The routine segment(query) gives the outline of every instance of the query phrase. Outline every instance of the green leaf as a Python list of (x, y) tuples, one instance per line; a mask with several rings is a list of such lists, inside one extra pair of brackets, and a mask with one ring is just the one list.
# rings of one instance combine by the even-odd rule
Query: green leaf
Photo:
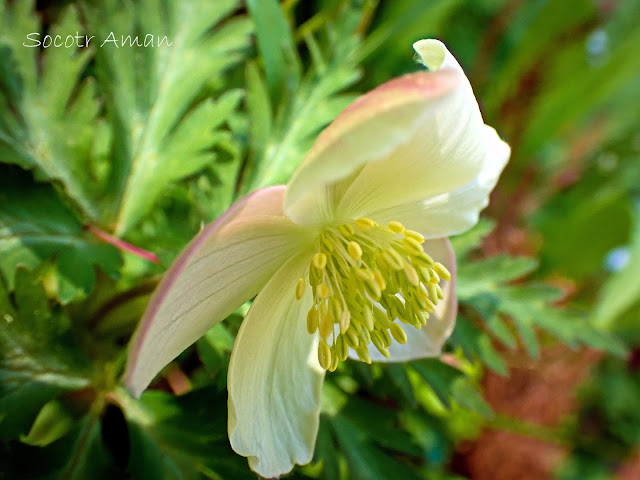
[[(146, 392), (139, 400), (127, 399), (124, 409), (128, 418), (131, 437), (132, 452), (129, 470), (134, 479), (158, 478), (175, 479), (225, 478), (242, 479), (252, 479), (256, 476), (249, 470), (246, 459), (235, 454), (229, 446), (227, 432), (226, 406), (227, 402), (226, 393), (220, 393), (214, 388), (204, 388), (176, 397), (161, 392), (153, 391)], [(160, 471), (165, 475), (157, 476)]]
[(255, 63), (249, 62), (246, 67), (245, 72), (247, 87), (247, 93), (246, 100), (249, 117), (250, 140), (251, 154), (254, 158), (259, 158), (264, 155), (272, 132), (272, 118), (273, 114), (270, 100), (265, 83)]
[(632, 307), (640, 301), (640, 221), (636, 221), (635, 231), (629, 247), (630, 258), (628, 264), (618, 273), (610, 277), (605, 284), (594, 315), (596, 324), (597, 325), (608, 330), (614, 329), (616, 320)]
[(390, 363), (385, 365), (385, 369), (393, 383), (399, 388), (403, 395), (410, 405), (415, 407), (417, 403), (410, 380), (408, 376), (406, 368), (404, 365), (395, 363)]
[[(6, 7), (0, 22), (0, 88), (0, 106), (0, 163), (12, 163), (33, 171), (37, 179), (50, 181), (60, 186), (67, 197), (80, 212), (84, 220), (96, 220), (100, 218), (100, 184), (91, 157), (96, 121), (99, 105), (94, 96), (94, 82), (81, 78), (92, 55), (91, 48), (50, 48), (43, 50), (23, 46), (29, 34), (43, 30), (33, 10), (33, 1), (23, 1)], [(58, 23), (51, 26), (50, 35), (61, 35), (63, 39), (71, 32), (83, 31), (74, 8), (70, 7), (64, 11)], [(40, 42), (45, 38), (38, 34)]]
[(80, 480), (88, 478), (99, 480), (106, 480), (110, 478), (122, 478), (123, 471), (113, 467), (109, 454), (101, 441), (101, 433), (100, 424), (96, 415), (91, 415), (82, 419), (77, 426), (69, 434), (45, 447), (35, 447), (22, 444), (11, 446), (9, 451), (0, 452), (0, 460), (3, 466), (3, 473), (7, 473), (10, 478), (29, 478), (35, 480)]
[(33, 269), (51, 257), (56, 257), (55, 284), (54, 288), (61, 302), (65, 304), (81, 296), (85, 296), (92, 290), (95, 283), (94, 267), (98, 267), (112, 276), (116, 276), (121, 265), (121, 257), (116, 248), (100, 241), (84, 229), (66, 205), (60, 201), (54, 190), (50, 186), (34, 184), (26, 175), (13, 169), (4, 167), (1, 171), (0, 182), (0, 274), (11, 291), (14, 287), (14, 274), (19, 265)]
[(484, 364), (497, 373), (503, 375), (507, 375), (507, 369), (505, 364), (501, 357), (493, 348), (491, 344), (491, 337), (486, 334), (465, 317), (459, 314), (456, 323), (456, 327), (450, 341), (453, 345), (459, 345), (467, 358), (472, 359), (476, 357), (480, 358)]
[(450, 399), (454, 383), (458, 379), (464, 375), (461, 371), (436, 359), (422, 359), (424, 360), (413, 361), (408, 364), (426, 381), (443, 405), (448, 408), (452, 405)]
[(479, 247), (481, 242), (493, 229), (495, 225), (493, 221), (486, 219), (480, 219), (478, 223), (471, 229), (463, 234), (452, 237), (451, 241), (459, 261), (465, 258), (475, 249)]
[[(340, 412), (339, 416), (344, 416), (353, 427), (357, 428), (362, 438), (368, 438), (373, 443), (388, 450), (399, 452), (409, 455), (414, 455), (419, 456), (421, 452), (419, 448), (415, 445), (410, 436), (396, 425), (397, 420), (391, 410), (383, 407), (372, 402), (366, 401), (356, 397), (351, 396), (346, 404)], [(375, 422), (370, 421), (375, 418)]]
[(487, 419), (492, 419), (494, 415), (493, 411), (477, 390), (469, 384), (468, 379), (464, 378), (460, 378), (455, 381), (451, 392), (453, 397), (459, 405), (467, 409), (478, 413)]
[[(300, 81), (290, 81), (287, 85), (287, 96), (281, 100), (269, 89), (273, 119), (267, 120), (267, 101), (264, 97), (264, 85), (259, 74), (249, 67), (247, 80), (251, 97), (249, 107), (252, 122), (258, 122), (251, 126), (251, 155), (243, 176), (240, 192), (245, 193), (265, 186), (286, 183), (309, 149), (320, 130), (333, 120), (357, 96), (339, 93), (359, 80), (360, 75), (355, 54), (359, 41), (351, 29), (358, 27), (345, 20), (347, 30), (341, 33), (343, 37), (329, 35), (325, 45), (319, 45), (311, 32), (304, 35), (312, 52), (313, 62)], [(253, 3), (262, 8), (274, 7), (275, 1)], [(342, 18), (338, 18), (330, 25), (336, 29), (345, 25), (339, 25)], [(263, 127), (270, 132), (268, 139)], [(270, 85), (267, 71), (267, 85)], [(270, 46), (277, 48), (277, 43)]]
[(29, 432), (26, 436), (21, 436), (21, 441), (29, 445), (36, 446), (45, 446), (62, 437), (69, 432), (73, 426), (75, 419), (63, 402), (58, 399), (55, 399), (50, 401), (43, 406)]
[(322, 462), (323, 476), (324, 480), (332, 480), (340, 478), (338, 458), (339, 453), (335, 447), (330, 418), (323, 414), (320, 415), (320, 424), (316, 444), (314, 459), (317, 462)]
[(291, 31), (279, 4), (276, 0), (247, 0), (247, 7), (254, 23), (257, 37), (260, 56), (264, 62), (264, 66), (270, 95), (276, 105), (278, 105), (283, 96), (296, 90), (300, 77), (300, 61), (293, 40)]
[(500, 255), (476, 262), (464, 262), (459, 266), (458, 273), (461, 279), (458, 283), (458, 295), (463, 298), (480, 295), (489, 291), (497, 291), (503, 283), (513, 280), (528, 274), (536, 268), (537, 262), (533, 259), (524, 257), (514, 258), (504, 255)]
[[(608, 101), (618, 90), (635, 81), (640, 73), (640, 60), (635, 53), (640, 37), (640, 28), (634, 28), (606, 58), (604, 65), (589, 66), (581, 41), (576, 46), (575, 61), (567, 59), (570, 52), (566, 51), (555, 60), (561, 63), (558, 70), (550, 81), (544, 95), (537, 101), (527, 128), (523, 149), (527, 152), (533, 151), (549, 138), (565, 129), (573, 127), (579, 118), (595, 111)], [(573, 75), (577, 70), (581, 71), (581, 75)]]
[(70, 332), (70, 320), (60, 311), (50, 309), (43, 283), (42, 272), (32, 272), (22, 268), (16, 271), (15, 292), (12, 299), (0, 280), (0, 413), (0, 437), (15, 436), (20, 433), (24, 433), (43, 404), (61, 391), (84, 388), (89, 384), (87, 362), (80, 352)]
[(541, 3), (538, 8), (523, 9), (519, 11), (520, 15), (530, 17), (522, 35), (512, 37), (511, 41), (513, 46), (508, 57), (497, 73), (492, 76), (491, 88), (487, 90), (487, 109), (494, 112), (506, 98), (517, 91), (519, 81), (525, 77), (526, 71), (542, 59), (559, 50), (562, 44), (561, 36), (569, 30), (589, 21), (596, 13), (595, 5), (588, 0), (575, 0), (570, 10), (561, 2), (549, 2)]
[(633, 221), (632, 212), (625, 191), (634, 187), (624, 185), (628, 180), (639, 177), (636, 172), (621, 169), (620, 173), (601, 173), (593, 167), (581, 177), (581, 181), (567, 192), (562, 192), (554, 197), (534, 219), (537, 228), (546, 239), (540, 254), (542, 269), (564, 273), (578, 279), (585, 279), (599, 273), (606, 253), (613, 248), (625, 243), (629, 237)]
[(201, 360), (209, 374), (217, 378), (217, 384), (223, 389), (226, 384), (226, 374), (229, 362), (229, 354), (233, 348), (234, 338), (228, 331), (223, 324), (218, 324), (207, 332), (205, 335), (196, 342), (197, 351)]
[(404, 464), (387, 455), (377, 447), (366, 441), (367, 436), (349, 421), (348, 417), (340, 415), (331, 419), (336, 438), (347, 460), (351, 478), (358, 479), (371, 479), (390, 480), (399, 478), (417, 480), (419, 476)]
[[(127, 233), (153, 208), (154, 204), (171, 183), (202, 170), (215, 160), (211, 150), (220, 138), (216, 132), (228, 118), (240, 100), (241, 91), (228, 91), (215, 101), (210, 99), (212, 85), (220, 81), (224, 73), (243, 58), (242, 51), (247, 47), (251, 25), (243, 16), (226, 19), (238, 6), (237, 0), (190, 0), (163, 3), (149, 0), (134, 3), (111, 0), (85, 9), (89, 24), (98, 39), (105, 39), (96, 54), (96, 70), (106, 98), (106, 105), (113, 127), (112, 166), (109, 179), (109, 192), (116, 207), (115, 233), (121, 235)], [(110, 32), (151, 32), (161, 38), (165, 36), (171, 45), (135, 48), (108, 42)]]
[(531, 259), (498, 256), (476, 262), (463, 262), (458, 271), (458, 294), (461, 302), (470, 304), (483, 318), (490, 330), (508, 346), (513, 347), (514, 343), (511, 333), (502, 322), (498, 315), (505, 315), (510, 318), (530, 355), (535, 358), (539, 352), (536, 328), (541, 328), (571, 346), (584, 344), (603, 349), (621, 356), (625, 350), (624, 346), (612, 336), (598, 330), (589, 323), (585, 315), (573, 310), (553, 308), (550, 303), (557, 300), (560, 292), (556, 289), (540, 283), (533, 283), (511, 286), (509, 282), (531, 272), (537, 263)]

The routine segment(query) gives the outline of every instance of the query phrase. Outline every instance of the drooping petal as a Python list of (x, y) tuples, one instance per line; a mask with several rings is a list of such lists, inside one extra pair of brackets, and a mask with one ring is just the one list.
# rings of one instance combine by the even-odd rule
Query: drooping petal
[(311, 289), (308, 285), (301, 300), (296, 300), (294, 294), (297, 280), (305, 275), (311, 257), (311, 253), (295, 256), (281, 268), (258, 295), (242, 324), (234, 345), (228, 372), (229, 410), (229, 436), (232, 447), (238, 454), (249, 457), (249, 467), (265, 478), (275, 477), (290, 471), (294, 465), (308, 463), (312, 458), (319, 422), (319, 404), (324, 371), (319, 365), (317, 357), (317, 336), (309, 335), (306, 329), (306, 315), (312, 303)]
[[(419, 200), (454, 190), (471, 181), (481, 169), (487, 148), (487, 132), (472, 90), (460, 67), (441, 42), (427, 40), (427, 46), (421, 49), (432, 72), (421, 72), (390, 81), (362, 97), (344, 111), (321, 135), (290, 183), (285, 199), (285, 212), (296, 222), (309, 224), (354, 219), (382, 208)], [(442, 57), (441, 66), (433, 62)]]
[(368, 214), (369, 217), (381, 223), (386, 223), (390, 221), (398, 221), (410, 228), (419, 232), (426, 238), (437, 238), (457, 234), (467, 230), (477, 223), (480, 211), (488, 205), (489, 195), (495, 186), (501, 173), (507, 162), (510, 154), (510, 147), (501, 140), (493, 129), (487, 126), (488, 141), (489, 147), (481, 170), (474, 179), (451, 192), (447, 192), (425, 199), (384, 208)]
[(124, 382), (134, 395), (139, 395), (162, 368), (213, 326), (234, 311), (240, 305), (254, 296), (294, 251), (298, 251), (309, 239), (309, 233), (290, 221), (282, 212), (284, 186), (261, 189), (235, 203), (224, 215), (201, 231), (174, 262), (158, 286), (151, 300), (130, 344)]
[(407, 343), (401, 345), (392, 338), (392, 344), (389, 349), (390, 357), (386, 358), (374, 348), (370, 349), (372, 360), (377, 361), (396, 362), (428, 357), (438, 356), (441, 352), (444, 343), (453, 331), (457, 313), (457, 300), (455, 292), (456, 272), (456, 263), (454, 251), (448, 239), (427, 240), (424, 244), (424, 249), (436, 260), (442, 263), (451, 272), (451, 280), (441, 283), (445, 298), (437, 304), (435, 312), (431, 314), (426, 326), (419, 330), (404, 324), (404, 330), (407, 335)]

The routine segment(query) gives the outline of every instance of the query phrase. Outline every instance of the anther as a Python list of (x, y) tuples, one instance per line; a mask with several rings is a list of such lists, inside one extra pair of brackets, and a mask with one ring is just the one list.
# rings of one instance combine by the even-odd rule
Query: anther
[(389, 326), (391, 322), (388, 317), (383, 311), (376, 307), (374, 307), (373, 310), (374, 317), (377, 323), (384, 329), (389, 328)]
[(404, 225), (401, 223), (397, 221), (392, 221), (388, 223), (388, 225), (389, 229), (394, 233), (402, 233), (405, 229)]
[(429, 296), (434, 305), (438, 303), (438, 293), (436, 287), (437, 284), (431, 283), (430, 282), (427, 286), (429, 292)]
[(320, 340), (318, 347), (318, 358), (320, 365), (323, 369), (327, 370), (331, 367), (332, 359), (331, 350), (328, 344), (324, 340)]
[(351, 223), (328, 228), (318, 237), (316, 253), (312, 256), (307, 278), (299, 279), (294, 290), (297, 299), (304, 297), (308, 282), (313, 294), (313, 305), (307, 315), (307, 329), (310, 334), (318, 334), (320, 341), (318, 348), (318, 360), (327, 371), (335, 371), (340, 361), (344, 361), (353, 349), (363, 362), (371, 362), (368, 345), (373, 344), (383, 356), (388, 357), (392, 342), (407, 343), (407, 336), (402, 324), (408, 324), (420, 330), (428, 322), (429, 315), (444, 296), (439, 280), (450, 280), (451, 275), (441, 262), (436, 263), (423, 249), (424, 238), (420, 233), (405, 229), (401, 222), (393, 221), (381, 226), (369, 218), (361, 218)]
[(340, 360), (343, 361), (348, 357), (349, 346), (346, 344), (344, 335), (339, 335), (336, 340), (336, 342), (334, 346), (335, 352)]
[(364, 281), (364, 286), (367, 293), (372, 299), (379, 300), (381, 297), (382, 293), (380, 288), (374, 279), (368, 279)]
[(363, 315), (364, 323), (366, 327), (369, 331), (373, 331), (375, 324), (375, 320), (374, 316), (372, 312), (368, 307), (364, 312)]
[(347, 345), (354, 349), (358, 347), (360, 343), (359, 344), (359, 339), (356, 333), (353, 328), (350, 328), (346, 331), (345, 336), (345, 341)]
[(345, 333), (348, 329), (350, 325), (351, 321), (351, 316), (350, 311), (345, 309), (342, 313), (340, 317), (340, 331), (341, 333)]
[(303, 297), (305, 288), (305, 282), (304, 278), (300, 278), (297, 283), (295, 293), (296, 299), (300, 300)]
[(371, 343), (371, 339), (369, 331), (368, 331), (364, 325), (360, 325), (358, 329), (358, 334), (360, 341), (361, 344), (364, 345)]
[(388, 249), (382, 252), (384, 260), (390, 268), (394, 270), (398, 270), (402, 269), (402, 259), (396, 251), (392, 249)]
[(371, 359), (370, 354), (366, 345), (362, 345), (362, 346), (355, 349), (356, 353), (360, 359), (362, 361), (368, 364), (371, 364)]
[(391, 337), (387, 329), (382, 329), (378, 331), (381, 336), (383, 340), (383, 345), (388, 349), (391, 345)]
[(309, 334), (313, 334), (317, 330), (319, 318), (318, 319), (319, 313), (315, 304), (309, 311), (307, 315), (307, 330)]
[(336, 249), (334, 245), (330, 239), (323, 235), (320, 240), (320, 243), (322, 243), (322, 245), (327, 251), (332, 252)]
[(326, 266), (327, 262), (327, 258), (325, 254), (321, 252), (319, 252), (314, 255), (313, 260), (313, 266), (319, 270), (323, 270)]
[(381, 274), (377, 271), (373, 271), (374, 277), (374, 279), (382, 292), (386, 289), (386, 283), (384, 279)]
[(372, 220), (368, 218), (363, 217), (355, 221), (355, 226), (360, 230), (365, 231), (375, 227), (376, 223)]
[(422, 243), (425, 241), (424, 236), (418, 232), (411, 230), (408, 229), (403, 231), (405, 238), (412, 238)]
[(316, 286), (316, 294), (319, 298), (323, 299), (328, 297), (330, 296), (330, 292), (328, 287), (323, 283), (320, 284)]
[(353, 259), (358, 260), (362, 257), (363, 252), (362, 249), (358, 243), (354, 241), (350, 241), (347, 247), (347, 249), (349, 254)]
[(388, 351), (384, 343), (384, 337), (377, 331), (371, 331), (370, 334), (372, 342), (377, 349), (384, 355), (383, 350), (388, 352)]
[(401, 344), (405, 344), (407, 342), (407, 338), (406, 334), (402, 328), (401, 326), (394, 322), (393, 322), (390, 327), (389, 329), (391, 334), (396, 341)]
[(331, 364), (328, 370), (329, 372), (333, 372), (337, 369), (340, 359), (337, 354), (335, 350), (333, 350), (331, 355)]
[(343, 224), (338, 227), (338, 231), (343, 235), (348, 238), (354, 234), (354, 230), (352, 226), (349, 224)]
[(412, 237), (404, 237), (403, 244), (408, 251), (418, 257), (422, 257), (424, 253), (423, 247), (421, 242), (416, 239)]
[(407, 278), (411, 284), (415, 286), (419, 285), (420, 281), (420, 279), (416, 270), (410, 263), (406, 262), (405, 262), (404, 266), (404, 270), (407, 277)]
[(430, 282), (430, 277), (431, 277), (429, 269), (421, 266), (417, 267), (417, 272), (419, 276), (422, 283), (426, 284)]
[(321, 314), (319, 321), (319, 332), (321, 337), (325, 339), (333, 332), (333, 323), (334, 325), (333, 318), (328, 314)]
[(451, 279), (451, 275), (449, 271), (441, 263), (437, 262), (436, 261), (433, 265), (434, 272), (435, 271), (442, 279), (446, 280), (450, 280)]

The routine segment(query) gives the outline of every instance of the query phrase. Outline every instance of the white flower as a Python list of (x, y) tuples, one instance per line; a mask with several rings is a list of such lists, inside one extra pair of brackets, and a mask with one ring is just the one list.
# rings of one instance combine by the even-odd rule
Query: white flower
[(321, 387), (326, 369), (331, 371), (350, 354), (364, 360), (398, 361), (437, 355), (454, 326), (457, 307), (455, 295), (455, 257), (446, 237), (473, 226), (509, 157), (509, 147), (483, 121), (470, 84), (455, 59), (438, 40), (422, 40), (413, 45), (429, 70), (394, 79), (357, 100), (323, 131), (286, 188), (281, 186), (262, 189), (238, 201), (219, 219), (204, 229), (175, 261), (156, 291), (131, 344), (124, 383), (138, 396), (165, 365), (237, 307), (257, 294), (235, 341), (228, 374), (230, 442), (236, 452), (248, 457), (251, 468), (264, 477), (275, 477), (311, 460), (318, 428)]

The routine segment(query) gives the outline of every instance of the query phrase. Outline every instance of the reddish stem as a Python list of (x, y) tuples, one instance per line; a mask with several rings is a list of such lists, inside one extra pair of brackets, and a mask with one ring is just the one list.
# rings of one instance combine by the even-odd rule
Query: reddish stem
[(93, 225), (88, 225), (84, 227), (99, 239), (114, 246), (119, 249), (140, 257), (157, 264), (159, 260), (158, 256), (153, 253), (130, 244), (107, 233)]

